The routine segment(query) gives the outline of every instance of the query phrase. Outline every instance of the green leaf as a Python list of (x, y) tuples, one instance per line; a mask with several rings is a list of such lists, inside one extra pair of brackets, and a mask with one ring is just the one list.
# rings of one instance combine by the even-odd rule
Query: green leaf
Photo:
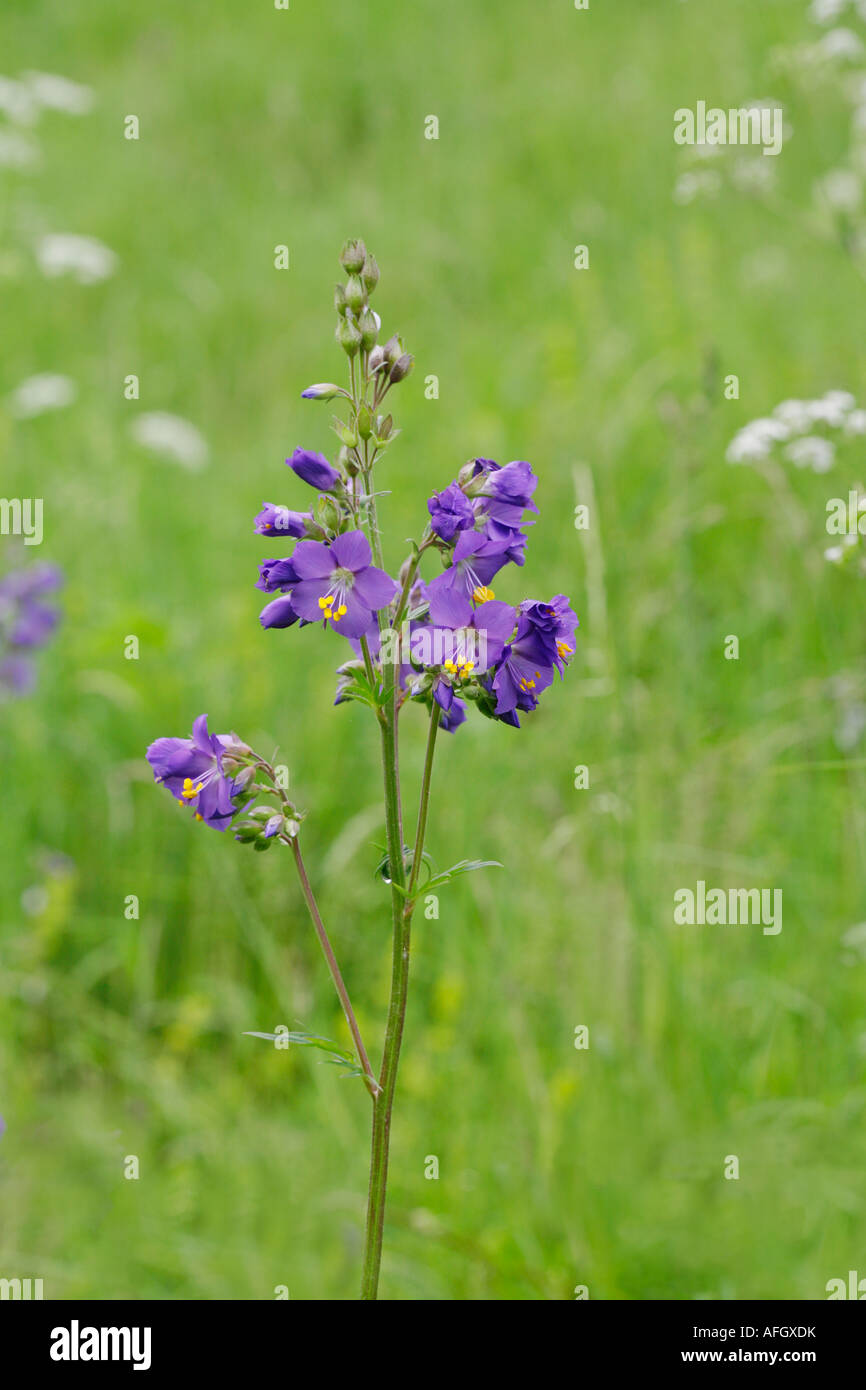
[(347, 1075), (363, 1077), (364, 1073), (355, 1055), (351, 1050), (343, 1048), (333, 1040), (303, 1030), (280, 1033), (270, 1033), (254, 1031), (245, 1031), (243, 1036), (250, 1036), (273, 1042), (282, 1039), (299, 1046), (310, 1046), (325, 1053), (325, 1063), (345, 1069)]
[(458, 876), (488, 867), (505, 867), (498, 861), (463, 860), (443, 871), (432, 876), (424, 886), (425, 890), (444, 885)]

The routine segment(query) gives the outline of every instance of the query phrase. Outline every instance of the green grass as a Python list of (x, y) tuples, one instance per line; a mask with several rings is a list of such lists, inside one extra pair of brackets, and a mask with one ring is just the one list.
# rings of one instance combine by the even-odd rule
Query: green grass
[[(287, 858), (255, 855), (194, 825), (151, 782), (142, 751), (157, 734), (184, 732), (199, 711), (268, 751), (278, 743), (303, 806), (307, 860), (371, 1050), (378, 1058), (389, 986), (388, 903), (373, 871), (382, 837), (375, 727), (360, 705), (332, 709), (336, 637), (260, 631), (255, 565), (269, 550), (250, 530), (262, 498), (301, 505), (283, 460), (295, 445), (330, 450), (329, 408), (299, 401), (302, 387), (340, 374), (330, 300), (342, 238), (362, 234), (383, 267), (375, 306), (418, 359), (394, 401), (403, 431), (380, 475), (390, 564), (424, 523), (426, 498), (473, 455), (531, 459), (541, 480), (526, 569), (502, 578), (498, 598), (569, 591), (581, 618), (576, 662), (521, 733), (477, 719), (440, 745), (428, 846), (441, 867), (468, 856), (505, 862), (443, 890), (439, 921), (418, 919), (406, 1040), (397, 1098), (382, 1294), (399, 1299), (567, 1299), (584, 1283), (593, 1299), (814, 1298), (864, 1257), (864, 963), (847, 961), (840, 937), (864, 916), (864, 767), (780, 772), (780, 765), (835, 761), (841, 705), (863, 699), (863, 588), (822, 562), (824, 502), (864, 476), (859, 456), (828, 478), (792, 475), (787, 507), (755, 471), (724, 464), (730, 436), (785, 397), (863, 387), (863, 284), (840, 249), (737, 195), (676, 207), (672, 111), (701, 98), (724, 105), (771, 93), (786, 103), (795, 133), (778, 164), (787, 201), (805, 207), (813, 179), (842, 160), (846, 137), (834, 94), (772, 76), (770, 50), (808, 35), (801, 5), (627, 0), (577, 13), (566, 0), (364, 6), (296, 0), (287, 14), (260, 4), (18, 0), (2, 16), (3, 71), (52, 70), (92, 85), (99, 104), (89, 117), (44, 116), (38, 173), (0, 172), (3, 338), (0, 397), (35, 371), (66, 371), (80, 386), (74, 407), (27, 422), (0, 415), (3, 494), (45, 497), (45, 555), (66, 569), (65, 622), (31, 701), (4, 707), (0, 922), (0, 1275), (44, 1277), (47, 1298), (269, 1298), (284, 1283), (294, 1298), (354, 1298), (358, 1291), (370, 1104), (357, 1080), (241, 1035), (281, 1023), (347, 1036)], [(673, 926), (673, 892), (696, 881), (784, 889), (784, 931)], [(120, 256), (118, 274), (94, 288), (39, 277), (30, 248), (40, 230), (96, 235)], [(209, 470), (193, 475), (134, 446), (127, 428), (138, 409), (174, 411), (196, 423), (212, 446)], [(417, 794), (424, 734), (419, 710), (407, 710), (403, 738), (407, 805)], [(776, 278), (748, 279), (756, 253), (774, 258)], [(591, 500), (590, 532), (571, 526), (574, 504)], [(590, 245), (590, 271), (572, 269), (575, 244)], [(140, 375), (141, 402), (123, 399), (123, 378)], [(740, 401), (723, 399), (722, 376), (740, 376)], [(126, 114), (140, 116), (141, 140), (121, 138)], [(276, 244), (291, 247), (291, 270), (273, 270)], [(722, 659), (726, 634), (740, 636), (740, 661)], [(139, 1155), (140, 1181), (123, 1179), (124, 1155)], [(123, 660), (125, 635), (140, 637), (140, 660)], [(590, 766), (590, 790), (573, 789), (575, 765)], [(590, 1050), (574, 1050), (576, 1025), (590, 1026)], [(439, 142), (422, 138), (429, 113), (440, 117)], [(722, 1178), (728, 1154), (739, 1156), (740, 1181)], [(140, 896), (140, 920), (124, 919), (126, 895)], [(439, 1156), (440, 1180), (424, 1180), (425, 1156)], [(427, 375), (440, 377), (440, 400), (424, 399)]]

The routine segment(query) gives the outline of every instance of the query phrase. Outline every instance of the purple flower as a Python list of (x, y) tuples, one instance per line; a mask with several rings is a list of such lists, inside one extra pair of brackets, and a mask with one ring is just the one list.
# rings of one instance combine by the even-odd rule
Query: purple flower
[(508, 554), (494, 547), (494, 553), (486, 553), (488, 539), (483, 532), (461, 531), (453, 551), (451, 566), (431, 581), (428, 586), (432, 622), (437, 622), (433, 606), (442, 598), (449, 599), (454, 596), (461, 600), (459, 612), (452, 604), (447, 610), (449, 617), (442, 620), (468, 623), (472, 615), (471, 598), (480, 603), (495, 597), (488, 587), (491, 580), (508, 561)]
[(46, 563), (34, 565), (24, 569), (13, 571), (0, 580), (0, 600), (25, 601), (59, 589), (63, 583), (63, 572), (56, 566)]
[(268, 536), (285, 536), (298, 539), (305, 534), (305, 523), (312, 518), (311, 513), (298, 512), (276, 504), (264, 503), (262, 509), (255, 518), (254, 529), (257, 534)]
[(475, 460), (471, 490), (473, 496), (482, 500), (481, 511), (493, 520), (511, 527), (517, 527), (521, 524), (524, 510), (538, 511), (532, 499), (538, 480), (529, 463), (524, 461), (513, 461), (502, 467), (492, 460), (479, 458)]
[(439, 729), (445, 732), (454, 733), (459, 726), (465, 722), (467, 717), (464, 703), (459, 699), (455, 697), (451, 707), (447, 712), (443, 711), (440, 716)]
[(538, 626), (527, 613), (521, 613), (518, 618), (517, 632), (514, 640), (506, 645), (491, 682), (491, 688), (496, 697), (495, 713), (497, 717), (513, 716), (508, 721), (519, 727), (516, 710), (532, 710), (537, 707), (539, 695), (552, 683), (554, 670), (559, 660), (554, 632)]
[(561, 674), (575, 648), (574, 633), (580, 622), (570, 606), (570, 602), (566, 595), (560, 594), (548, 602), (527, 600), (520, 604), (520, 612), (536, 631), (552, 636), (556, 649), (556, 657), (554, 664)]
[(262, 561), (259, 566), (259, 578), (255, 586), (264, 592), (286, 591), (297, 581), (298, 577), (291, 558), (281, 558)]
[(475, 518), (471, 503), (457, 482), (452, 482), (447, 488), (431, 497), (427, 504), (431, 519), (432, 530), (442, 539), (451, 542), (456, 532), (473, 527)]
[(301, 394), (302, 398), (309, 399), (317, 399), (328, 400), (341, 393), (341, 388), (333, 383), (316, 383), (305, 389)]
[(395, 595), (397, 584), (384, 571), (372, 565), (370, 544), (362, 531), (354, 530), (338, 535), (330, 545), (314, 541), (299, 541), (290, 558), (298, 577), (291, 590), (291, 603), (298, 615), (307, 621), (330, 621), (338, 631), (349, 637), (360, 637), (370, 626), (375, 612), (385, 607)]
[(7, 635), (7, 640), (11, 646), (28, 648), (39, 647), (45, 644), (54, 631), (59, 621), (59, 615), (56, 610), (30, 600), (21, 605)]
[(234, 779), (224, 771), (224, 760), (226, 753), (248, 754), (250, 750), (232, 735), (209, 735), (206, 714), (195, 719), (190, 739), (167, 737), (158, 739), (148, 747), (146, 757), (153, 770), (155, 780), (164, 785), (181, 804), (191, 805), (198, 819), (223, 832), (239, 809), (232, 800), (241, 790)]
[(442, 658), (437, 679), (433, 687), (433, 697), (445, 712), (451, 711), (455, 690), (463, 680), (476, 679), (497, 666), (502, 657), (507, 642), (514, 632), (517, 615), (514, 608), (502, 601), (490, 600), (480, 604), (466, 619), (464, 601), (461, 596), (452, 592), (442, 592), (431, 598), (430, 614), (433, 625), (429, 630), (431, 651)]
[(0, 691), (4, 691), (14, 696), (22, 696), (30, 693), (34, 689), (36, 672), (33, 662), (28, 658), (15, 655), (11, 655), (4, 657), (0, 657)]
[(285, 461), (302, 480), (319, 491), (331, 492), (340, 480), (340, 475), (322, 454), (296, 448), (291, 458)]
[(260, 613), (260, 620), (262, 627), (266, 629), (270, 628), (283, 629), (290, 627), (299, 620), (299, 615), (294, 608), (290, 596), (282, 596), (271, 601)]

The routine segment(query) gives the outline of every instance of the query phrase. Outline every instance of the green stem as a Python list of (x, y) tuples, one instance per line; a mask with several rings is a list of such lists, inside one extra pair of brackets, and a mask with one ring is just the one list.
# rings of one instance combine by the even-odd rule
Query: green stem
[(384, 712), (381, 722), (389, 867), (392, 884), (393, 948), (391, 991), (382, 1066), (379, 1079), (380, 1093), (374, 1098), (369, 1192), (365, 1250), (361, 1294), (362, 1300), (375, 1300), (377, 1296), (385, 1213), (391, 1120), (407, 1000), (413, 903), (411, 899), (423, 853), (435, 742), (439, 719), (439, 706), (433, 703), (423, 777), (414, 855), (407, 894), (405, 883), (397, 756), (397, 718)]
[(347, 990), (318, 908), (306, 871), (297, 835), (288, 838), (292, 849), (303, 894), (325, 957), (353, 1039), (363, 1071), (365, 1084), (375, 1102), (380, 1088), (373, 1074)]

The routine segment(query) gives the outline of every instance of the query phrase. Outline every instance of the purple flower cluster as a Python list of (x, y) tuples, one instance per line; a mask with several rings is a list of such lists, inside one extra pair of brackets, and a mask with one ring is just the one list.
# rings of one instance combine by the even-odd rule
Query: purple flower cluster
[(409, 698), (439, 705), (441, 728), (453, 731), (466, 719), (465, 702), (475, 702), (483, 714), (519, 728), (518, 712), (536, 709), (540, 695), (564, 669), (573, 651), (577, 618), (563, 594), (547, 602), (525, 600), (516, 607), (496, 599), (491, 583), (507, 564), (524, 565), (528, 528), (534, 524), (536, 477), (529, 463), (517, 460), (502, 466), (487, 457), (470, 461), (451, 484), (428, 500), (429, 524), (419, 550), (438, 549), (445, 568), (426, 585), (411, 568), (413, 582), (407, 595), (385, 571), (373, 565), (370, 545), (360, 526), (356, 479), (345, 476), (322, 455), (298, 449), (286, 463), (319, 494), (314, 512), (301, 513), (267, 503), (255, 521), (258, 534), (289, 537), (297, 542), (289, 556), (261, 561), (257, 588), (274, 596), (259, 615), (265, 629), (320, 622), (348, 638), (357, 657), (338, 668), (337, 704), (354, 697), (364, 650), (379, 674), (387, 661), (399, 667), (400, 704)]
[(241, 774), (244, 760), (252, 751), (234, 735), (213, 735), (208, 732), (206, 713), (194, 720), (191, 738), (163, 737), (156, 740), (147, 748), (146, 756), (154, 774), (155, 781), (165, 786), (177, 801), (192, 808), (196, 819), (218, 830), (226, 831), (233, 817), (244, 808), (236, 803), (243, 793), (248, 780)]
[(35, 664), (32, 655), (50, 640), (59, 622), (59, 612), (54, 606), (44, 601), (46, 596), (58, 590), (64, 581), (61, 571), (51, 564), (38, 564), (13, 570), (0, 579), (0, 694), (25, 695), (31, 691), (35, 683)]

